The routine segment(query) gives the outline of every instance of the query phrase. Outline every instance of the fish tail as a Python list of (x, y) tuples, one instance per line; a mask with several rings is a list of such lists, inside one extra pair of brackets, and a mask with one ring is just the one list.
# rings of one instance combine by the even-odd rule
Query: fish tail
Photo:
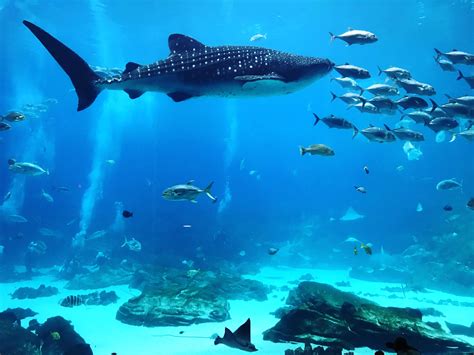
[(218, 335), (214, 341), (214, 344), (217, 345), (222, 343), (222, 338), (219, 336)]
[(95, 83), (100, 78), (81, 57), (65, 45), (45, 31), (39, 27), (26, 20), (22, 22), (38, 39), (66, 73), (69, 77), (76, 91), (78, 98), (78, 104), (77, 111), (83, 110), (91, 105), (95, 100), (101, 90)]
[(363, 94), (365, 90), (365, 89), (360, 86), (358, 86), (358, 88), (360, 91), (360, 95), (364, 95)]
[(315, 121), (313, 125), (313, 126), (317, 125), (320, 120), (320, 118), (316, 115), (318, 114), (313, 113), (314, 118), (315, 116)]
[(302, 156), (305, 155), (306, 151), (307, 150), (303, 147), (300, 147), (300, 149), (299, 147), (300, 153)]
[(358, 128), (354, 126), (353, 127), (353, 132), (352, 139), (354, 139), (357, 135), (359, 132)]
[(333, 102), (337, 97), (337, 95), (332, 92), (330, 92), (332, 96), (331, 102)]
[(440, 107), (439, 106), (434, 100), (430, 98), (430, 100), (432, 104), (432, 108), (430, 112), (431, 113), (436, 110), (436, 108)]
[(434, 59), (438, 60), (441, 55), (442, 57), (443, 53), (436, 48), (434, 48), (434, 49), (436, 53), (436, 58)]
[(378, 75), (379, 76), (382, 74), (383, 70), (378, 66), (377, 67), (379, 72)]
[(329, 32), (330, 37), (330, 41), (332, 42), (338, 37), (335, 35), (331, 32)]
[(459, 70), (458, 71), (458, 75), (457, 80), (461, 80), (463, 77), (464, 79), (464, 77), (463, 73)]
[(362, 108), (364, 108), (367, 102), (367, 100), (365, 98), (361, 97), (360, 96), (360, 100), (362, 103)]
[(216, 203), (218, 199), (211, 194), (211, 189), (213, 185), (214, 182), (212, 182), (204, 189), (204, 193), (211, 199), (213, 203)]

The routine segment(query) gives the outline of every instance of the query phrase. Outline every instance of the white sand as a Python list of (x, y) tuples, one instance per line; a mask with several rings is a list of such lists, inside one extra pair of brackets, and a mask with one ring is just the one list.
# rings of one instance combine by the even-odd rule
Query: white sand
[[(128, 299), (139, 294), (138, 290), (130, 289), (126, 286), (116, 286), (104, 290), (114, 290), (120, 298), (117, 304), (106, 306), (80, 306), (73, 308), (64, 308), (59, 305), (60, 300), (71, 294), (85, 294), (96, 290), (71, 291), (64, 289), (65, 281), (57, 281), (51, 276), (42, 276), (30, 281), (25, 281), (0, 285), (0, 311), (10, 307), (30, 308), (39, 313), (36, 317), (41, 323), (49, 317), (60, 315), (72, 322), (76, 331), (92, 346), (95, 355), (105, 355), (116, 352), (120, 355), (162, 354), (166, 355), (179, 354), (234, 354), (243, 353), (223, 345), (215, 346), (210, 336), (215, 333), (222, 336), (225, 326), (234, 330), (250, 316), (252, 323), (252, 341), (259, 350), (258, 354), (278, 355), (283, 353), (286, 348), (297, 348), (296, 344), (280, 344), (264, 341), (262, 332), (272, 327), (278, 320), (269, 313), (284, 305), (288, 291), (274, 291), (265, 302), (251, 301), (230, 301), (230, 313), (232, 319), (222, 323), (207, 323), (185, 327), (160, 327), (150, 328), (127, 325), (115, 320), (116, 313), (120, 305)], [(424, 293), (406, 292), (406, 299), (388, 299), (389, 293), (380, 289), (387, 286), (396, 287), (400, 284), (378, 283), (349, 279), (347, 271), (335, 271), (308, 269), (263, 268), (259, 274), (245, 276), (278, 287), (287, 285), (292, 288), (296, 285), (287, 283), (297, 279), (302, 275), (308, 273), (312, 274), (316, 281), (335, 285), (339, 281), (350, 281), (351, 287), (339, 288), (345, 291), (379, 294), (380, 296), (366, 297), (384, 306), (423, 308), (433, 307), (445, 314), (446, 318), (424, 317), (425, 320), (438, 321), (444, 326), (444, 320), (468, 326), (474, 318), (474, 308), (450, 306), (441, 306), (415, 300), (413, 298), (434, 300), (449, 299), (461, 302), (474, 302), (474, 298), (462, 297), (435, 291)], [(16, 288), (26, 286), (37, 287), (41, 284), (57, 287), (61, 292), (56, 296), (31, 300), (14, 300), (9, 297)], [(373, 354), (374, 350), (358, 349), (355, 354)], [(474, 344), (474, 338), (460, 337), (465, 341)], [(29, 318), (22, 322), (26, 327)]]

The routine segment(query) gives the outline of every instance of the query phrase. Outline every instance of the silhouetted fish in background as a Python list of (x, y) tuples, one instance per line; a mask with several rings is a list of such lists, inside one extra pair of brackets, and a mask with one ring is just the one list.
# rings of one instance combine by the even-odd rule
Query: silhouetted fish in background
[(124, 90), (132, 100), (139, 97), (146, 91), (164, 92), (176, 102), (199, 96), (263, 96), (292, 93), (308, 85), (331, 71), (334, 65), (330, 60), (321, 58), (300, 56), (260, 47), (244, 46), (223, 46), (213, 47), (205, 45), (194, 39), (180, 34), (171, 34), (168, 39), (170, 54), (167, 58), (147, 65), (129, 62), (122, 74), (111, 78), (103, 78), (93, 71), (87, 63), (74, 52), (42, 29), (28, 21), (23, 21), (24, 25), (36, 36), (71, 79), (78, 97), (78, 111), (83, 110), (91, 105), (103, 89)]

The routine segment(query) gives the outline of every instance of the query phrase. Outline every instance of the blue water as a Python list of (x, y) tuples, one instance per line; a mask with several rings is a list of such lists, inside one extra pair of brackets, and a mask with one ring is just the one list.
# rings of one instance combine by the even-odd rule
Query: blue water
[[(293, 53), (328, 58), (339, 65), (346, 62), (368, 68), (373, 78), (358, 81), (364, 87), (386, 79), (378, 75), (377, 67), (397, 66), (408, 69), (416, 79), (436, 87), (436, 102), (446, 102), (445, 94), (459, 96), (473, 93), (464, 81), (456, 81), (457, 73), (443, 72), (433, 59), (435, 47), (447, 52), (454, 48), (474, 53), (474, 3), (470, 1), (268, 1), (95, 1), (6, 1), (0, 2), (0, 93), (0, 113), (53, 98), (59, 101), (46, 111), (15, 125), (10, 131), (0, 133), (0, 197), (11, 191), (13, 196), (3, 205), (5, 214), (20, 214), (30, 221), (21, 225), (0, 221), (0, 244), (6, 246), (1, 263), (22, 264), (25, 247), (33, 240), (45, 240), (49, 249), (40, 266), (60, 265), (73, 251), (71, 244), (76, 233), (119, 228), (115, 242), (103, 250), (118, 258), (131, 257), (120, 246), (126, 234), (143, 242), (142, 259), (175, 266), (190, 258), (203, 267), (216, 267), (221, 260), (256, 263), (268, 261), (267, 248), (303, 240), (301, 253), (310, 258), (309, 265), (350, 266), (355, 262), (351, 248), (340, 244), (351, 234), (373, 244), (374, 249), (398, 254), (416, 240), (428, 240), (434, 235), (459, 231), (460, 225), (445, 222), (444, 204), (453, 205), (455, 212), (472, 220), (474, 214), (464, 206), (474, 192), (473, 144), (460, 137), (452, 143), (436, 143), (433, 131), (418, 125), (412, 127), (425, 133), (426, 141), (416, 145), (424, 153), (420, 160), (408, 161), (401, 141), (388, 144), (369, 143), (361, 134), (352, 141), (350, 131), (328, 129), (323, 123), (313, 127), (312, 111), (320, 116), (341, 115), (363, 129), (370, 124), (395, 126), (401, 115), (390, 116), (362, 114), (338, 100), (331, 102), (330, 90), (340, 95), (345, 91), (329, 79), (338, 75), (334, 71), (307, 88), (291, 95), (246, 99), (204, 97), (176, 103), (162, 93), (148, 93), (133, 101), (123, 92), (105, 91), (88, 110), (76, 113), (77, 99), (69, 79), (21, 22), (24, 18), (41, 26), (79, 53), (90, 65), (122, 69), (130, 61), (146, 64), (168, 56), (167, 39), (170, 33), (184, 33), (208, 45), (248, 45), (252, 34), (267, 33), (268, 39), (254, 44)], [(160, 195), (166, 187), (191, 180), (202, 189), (214, 180), (213, 193), (220, 199), (216, 205), (202, 195), (197, 204), (165, 201)], [(349, 27), (371, 30), (380, 38), (376, 44), (346, 47), (339, 39), (330, 44), (329, 31), (340, 34)], [(50, 170), (50, 176), (18, 177), (8, 170), (6, 160), (32, 161)], [(335, 150), (335, 157), (300, 156), (298, 146), (324, 142)], [(435, 189), (437, 182), (450, 177), (463, 181), (463, 191), (440, 192)], [(366, 218), (345, 224), (338, 220), (350, 206)], [(133, 218), (116, 221), (116, 201), (135, 214)], [(48, 239), (38, 235), (41, 226), (62, 232), (63, 238)], [(97, 250), (85, 250), (84, 259), (92, 261)], [(50, 204), (41, 195), (42, 188), (55, 198)], [(53, 186), (69, 186), (70, 192), (56, 192)], [(356, 193), (354, 185), (365, 186), (368, 194)], [(464, 72), (473, 75), (473, 67), (461, 66)], [(419, 202), (424, 206), (422, 214), (414, 211)], [(334, 248), (345, 250), (330, 257)], [(284, 262), (299, 264), (297, 257)], [(362, 167), (369, 166), (370, 174), (366, 175)]]

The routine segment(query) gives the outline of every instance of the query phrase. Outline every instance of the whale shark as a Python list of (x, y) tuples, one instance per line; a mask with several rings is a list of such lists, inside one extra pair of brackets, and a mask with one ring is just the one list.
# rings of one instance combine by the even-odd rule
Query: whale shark
[(78, 111), (84, 110), (92, 104), (102, 90), (124, 90), (131, 99), (136, 99), (146, 92), (150, 91), (166, 93), (174, 102), (181, 102), (194, 97), (207, 96), (236, 97), (268, 96), (292, 93), (309, 85), (330, 72), (335, 64), (328, 59), (297, 55), (255, 46), (208, 46), (193, 38), (180, 34), (171, 34), (168, 39), (170, 53), (168, 58), (144, 65), (133, 62), (127, 63), (122, 73), (111, 77), (105, 77), (91, 68), (84, 59), (57, 39), (36, 25), (26, 20), (22, 23), (34, 34), (70, 78), (78, 97)]

